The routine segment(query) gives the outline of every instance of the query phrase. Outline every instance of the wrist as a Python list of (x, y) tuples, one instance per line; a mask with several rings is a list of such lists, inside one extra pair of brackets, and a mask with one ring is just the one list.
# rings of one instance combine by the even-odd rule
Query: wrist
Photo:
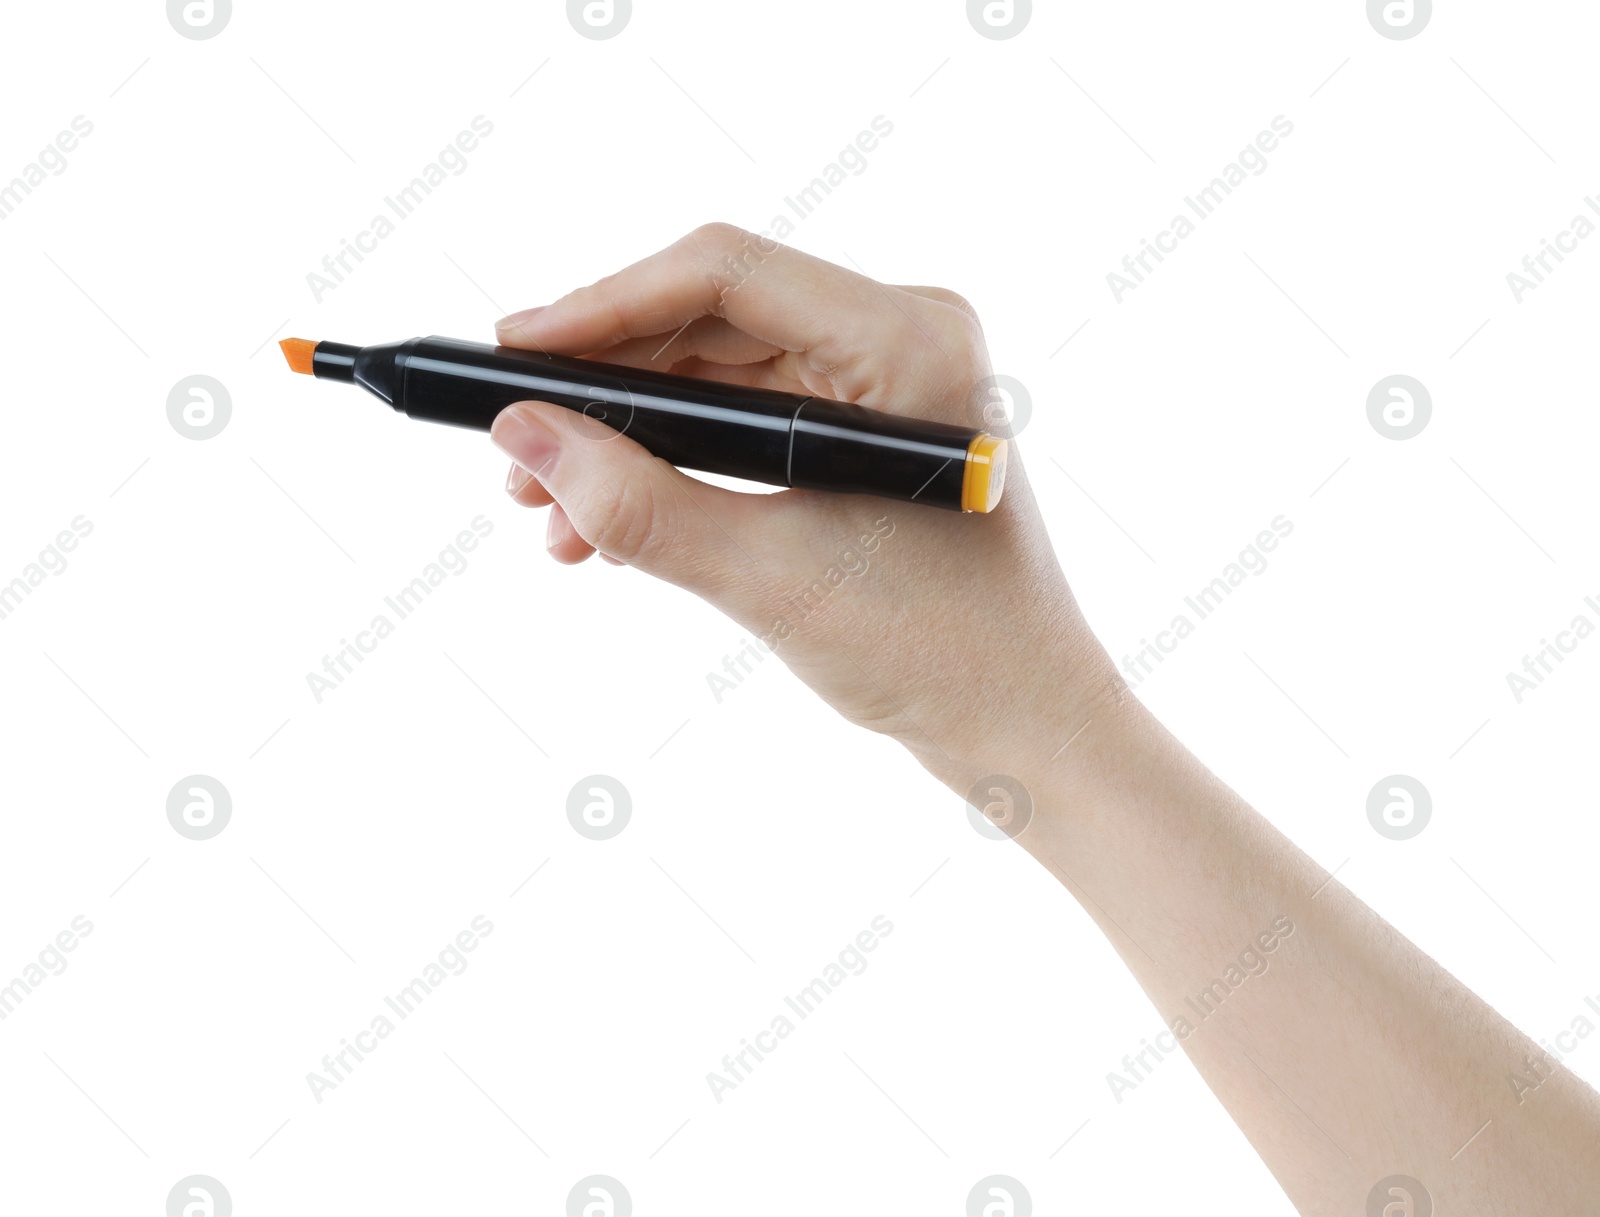
[(1010, 789), (1031, 806), (1031, 814), (1061, 815), (1071, 804), (1088, 801), (1115, 780), (1117, 771), (1147, 741), (1155, 720), (1133, 694), (1103, 648), (1085, 629), (1081, 636), (1044, 648), (1019, 648), (1026, 670), (996, 684), (1004, 693), (987, 692), (985, 703), (957, 749), (913, 746), (920, 764), (950, 789), (982, 811), (994, 784)]

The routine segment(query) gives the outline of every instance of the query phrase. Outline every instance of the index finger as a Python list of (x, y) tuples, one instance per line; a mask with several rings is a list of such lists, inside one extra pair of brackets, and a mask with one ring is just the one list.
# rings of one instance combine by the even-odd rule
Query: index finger
[(925, 299), (728, 224), (708, 224), (665, 249), (533, 312), (514, 314), (496, 325), (502, 344), (579, 354), (602, 350), (632, 338), (674, 333), (702, 316), (720, 316), (758, 340), (789, 351), (806, 353), (813, 365), (858, 400), (877, 395), (897, 376), (920, 372), (916, 379), (938, 379), (938, 367), (907, 368), (919, 358), (940, 364), (955, 361), (945, 374), (962, 375), (962, 359), (970, 350), (966, 319)]

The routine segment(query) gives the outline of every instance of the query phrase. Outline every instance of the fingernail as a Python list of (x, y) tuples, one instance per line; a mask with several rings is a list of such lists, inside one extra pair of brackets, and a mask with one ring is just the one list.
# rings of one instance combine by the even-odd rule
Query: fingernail
[(564, 512), (558, 511), (552, 511), (549, 517), (547, 528), (546, 547), (548, 552), (553, 550), (572, 535), (573, 531), (569, 521)]
[(553, 465), (559, 452), (559, 441), (555, 433), (540, 421), (526, 405), (518, 404), (503, 409), (492, 424), (491, 438), (495, 444), (523, 469), (536, 476), (542, 475)]
[(496, 331), (504, 331), (516, 332), (525, 324), (549, 306), (537, 306), (508, 315), (495, 323)]
[(509, 470), (505, 489), (508, 494), (514, 496), (532, 479), (532, 475), (519, 465), (513, 463)]

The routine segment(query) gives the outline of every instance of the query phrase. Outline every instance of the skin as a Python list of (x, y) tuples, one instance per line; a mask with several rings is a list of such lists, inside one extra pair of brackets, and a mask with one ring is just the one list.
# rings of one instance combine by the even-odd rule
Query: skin
[[(691, 478), (598, 423), (548, 403), (527, 402), (502, 412), (491, 437), (514, 461), (507, 489), (521, 505), (549, 508), (548, 550), (566, 564), (598, 554), (694, 592), (760, 638), (789, 623), (774, 652), (848, 721), (896, 739), (948, 788), (985, 806), (1075, 896), (1113, 944), (1203, 1077), (1302, 1214), (1362, 1214), (1378, 1181), (1402, 1173), (1423, 1182), (1438, 1213), (1591, 1215), (1600, 1189), (1600, 1098), (1339, 884), (1198, 762), (1133, 696), (1082, 617), (1051, 547), (1014, 444), (1003, 504), (982, 519), (871, 498), (799, 491), (744, 495)], [(970, 304), (946, 289), (886, 285), (726, 225), (711, 224), (616, 274), (497, 324), (500, 343), (826, 397), (984, 428), (976, 382), (991, 371), (982, 331)], [(852, 579), (802, 613), (793, 599), (874, 531), (881, 537), (870, 579)], [(1031, 819), (1006, 821), (1003, 799), (973, 786), (989, 774), (1011, 775), (1032, 797)], [(1246, 979), (1201, 1015), (1191, 1002), (1246, 954)], [(1404, 1193), (1385, 1193), (1375, 1212), (1408, 1215)], [(971, 688), (1007, 688), (1006, 699), (971, 699)], [(1507, 1080), (1514, 1073), (1537, 1085), (1519, 1096)]]

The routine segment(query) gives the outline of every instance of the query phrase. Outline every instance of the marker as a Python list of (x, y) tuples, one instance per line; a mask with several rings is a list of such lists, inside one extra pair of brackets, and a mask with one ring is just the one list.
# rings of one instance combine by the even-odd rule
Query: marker
[(585, 414), (632, 438), (656, 456), (678, 466), (780, 486), (880, 496), (966, 512), (993, 512), (1003, 492), (1008, 442), (976, 429), (894, 415), (848, 403), (435, 336), (379, 345), (357, 346), (292, 338), (279, 342), (294, 372), (360, 385), (406, 416), (486, 431), (504, 406), (527, 400), (548, 401)]

